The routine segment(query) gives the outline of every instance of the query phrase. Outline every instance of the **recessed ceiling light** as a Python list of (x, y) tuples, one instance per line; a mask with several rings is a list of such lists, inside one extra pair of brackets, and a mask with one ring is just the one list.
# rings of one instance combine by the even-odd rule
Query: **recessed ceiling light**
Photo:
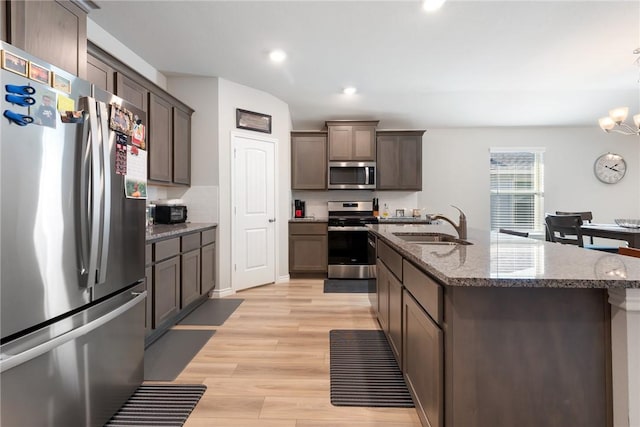
[(343, 89), (343, 93), (347, 95), (352, 95), (356, 93), (357, 89), (354, 87), (347, 87)]
[(437, 10), (443, 5), (446, 0), (424, 0), (423, 5), (423, 9), (428, 12), (436, 11)]
[(275, 51), (271, 51), (269, 55), (270, 59), (274, 62), (282, 62), (286, 59), (287, 55), (284, 51), (280, 50), (273, 50)]

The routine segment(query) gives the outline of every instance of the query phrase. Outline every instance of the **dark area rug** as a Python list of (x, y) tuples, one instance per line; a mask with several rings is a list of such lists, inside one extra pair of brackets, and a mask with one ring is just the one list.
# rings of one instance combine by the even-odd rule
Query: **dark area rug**
[(221, 326), (243, 301), (243, 299), (208, 299), (185, 317), (177, 324), (182, 325), (202, 325)]
[(410, 393), (404, 381), (403, 376), (396, 362), (390, 347), (383, 332), (378, 330), (330, 330), (330, 381), (331, 403), (335, 406), (384, 407), (414, 407)]
[(146, 349), (144, 357), (144, 381), (173, 381), (213, 335), (216, 331), (204, 330), (183, 330), (173, 329), (168, 331)]
[(376, 279), (325, 279), (324, 284), (324, 293), (376, 293)]
[(189, 416), (206, 390), (206, 385), (142, 385), (136, 391), (112, 418), (106, 423), (104, 427), (147, 426), (163, 426), (178, 427), (183, 426)]

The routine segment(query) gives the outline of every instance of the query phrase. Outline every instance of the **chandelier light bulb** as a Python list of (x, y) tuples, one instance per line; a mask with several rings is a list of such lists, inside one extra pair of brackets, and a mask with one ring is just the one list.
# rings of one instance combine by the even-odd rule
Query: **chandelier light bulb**
[(599, 124), (602, 130), (607, 131), (608, 131), (614, 128), (615, 124), (615, 123), (611, 118), (607, 116), (599, 119)]
[(640, 113), (633, 116), (633, 121), (636, 127), (640, 129)]
[(356, 93), (357, 89), (354, 87), (347, 87), (343, 89), (343, 93), (346, 95), (353, 95)]
[(628, 115), (628, 111), (629, 111), (628, 107), (619, 107), (613, 109), (609, 111), (609, 115), (612, 120), (617, 124), (619, 124), (625, 121)]

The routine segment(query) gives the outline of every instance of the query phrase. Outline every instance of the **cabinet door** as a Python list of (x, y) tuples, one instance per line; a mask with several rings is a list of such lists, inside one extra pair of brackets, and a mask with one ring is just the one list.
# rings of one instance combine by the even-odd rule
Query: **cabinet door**
[(168, 101), (153, 93), (149, 96), (150, 103), (149, 108), (149, 127), (148, 131), (149, 145), (148, 153), (149, 159), (149, 165), (148, 176), (150, 180), (164, 182), (168, 183), (172, 181), (172, 167), (173, 157), (172, 138), (173, 134), (172, 129), (172, 106)]
[(407, 384), (411, 392), (420, 418), (427, 421), (421, 424), (436, 427), (443, 427), (443, 398), (444, 390), (443, 382), (444, 374), (443, 355), (444, 347), (442, 330), (437, 326), (408, 293), (405, 291), (403, 297), (403, 370)]
[(388, 276), (388, 294), (389, 298), (388, 305), (388, 332), (389, 342), (398, 362), (400, 369), (402, 369), (402, 309), (403, 311), (402, 299), (403, 287), (401, 282), (392, 274)]
[(114, 94), (115, 89), (114, 84), (114, 69), (107, 64), (91, 55), (87, 55), (87, 80), (101, 89)]
[(310, 190), (314, 189), (323, 190), (327, 188), (327, 139), (326, 135), (307, 136), (305, 135), (292, 135), (291, 140), (292, 165), (291, 174), (291, 187), (295, 190)]
[(328, 269), (328, 248), (327, 235), (289, 235), (289, 269), (291, 273), (326, 273)]
[(138, 108), (146, 112), (148, 111), (147, 100), (149, 94), (148, 90), (127, 76), (120, 72), (116, 72), (116, 84), (115, 91), (118, 96), (129, 102)]
[(176, 256), (165, 261), (155, 264), (153, 268), (154, 270), (153, 274), (154, 278), (153, 283), (153, 316), (154, 318), (153, 327), (157, 328), (166, 320), (178, 313), (180, 306), (180, 282), (181, 278), (180, 269), (180, 257)]
[(330, 126), (328, 129), (329, 155), (329, 161), (349, 161), (352, 157), (352, 126)]
[(371, 126), (352, 126), (352, 150), (351, 160), (356, 161), (376, 161), (376, 149), (375, 128)]
[(147, 294), (146, 300), (145, 315), (145, 328), (147, 333), (153, 329), (152, 313), (153, 307), (153, 288), (152, 284), (153, 278), (152, 274), (153, 270), (152, 266), (145, 267), (145, 282)]
[(378, 316), (378, 320), (383, 331), (388, 334), (389, 328), (389, 278), (391, 273), (379, 258), (377, 261), (377, 286)]
[(63, 0), (49, 1), (11, 1), (7, 2), (8, 38), (7, 42), (43, 60), (82, 78), (86, 78), (87, 58), (87, 13), (72, 2)]
[(377, 181), (376, 185), (379, 190), (414, 190), (418, 191), (422, 189), (422, 135), (378, 135), (377, 140)]
[(202, 270), (201, 277), (202, 282), (201, 289), (201, 294), (205, 294), (213, 289), (215, 285), (215, 243), (214, 243), (201, 247), (201, 266)]
[(173, 183), (189, 185), (190, 181), (191, 140), (191, 114), (175, 107), (173, 109)]
[(180, 308), (184, 308), (187, 306), (201, 295), (201, 264), (200, 249), (199, 249), (185, 253), (181, 257), (181, 303)]

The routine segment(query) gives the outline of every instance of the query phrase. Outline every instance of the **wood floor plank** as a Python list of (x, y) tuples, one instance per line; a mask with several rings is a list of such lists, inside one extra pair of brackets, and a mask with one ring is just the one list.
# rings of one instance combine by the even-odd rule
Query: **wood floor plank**
[(241, 427), (419, 427), (420, 421), (414, 408), (365, 408), (333, 406), (330, 401), (329, 356), (329, 331), (333, 329), (378, 329), (379, 325), (373, 314), (367, 294), (324, 294), (322, 279), (296, 279), (288, 282), (273, 284), (245, 290), (227, 298), (244, 300), (223, 325), (214, 327), (181, 325), (177, 329), (209, 329), (217, 331), (173, 383), (203, 383), (208, 389), (184, 426), (189, 427), (220, 426)]

